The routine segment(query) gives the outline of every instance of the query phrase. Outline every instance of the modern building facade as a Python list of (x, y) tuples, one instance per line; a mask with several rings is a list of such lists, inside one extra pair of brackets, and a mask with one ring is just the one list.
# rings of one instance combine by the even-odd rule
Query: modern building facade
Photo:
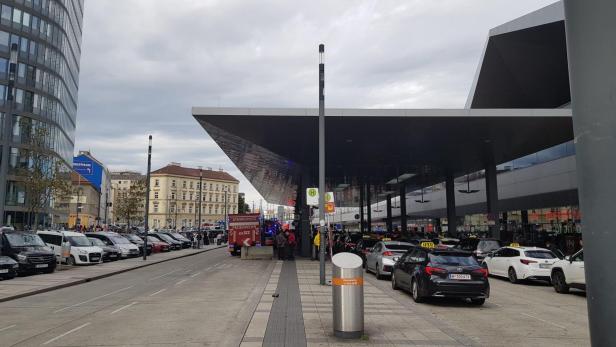
[(72, 190), (70, 194), (64, 197), (57, 202), (59, 207), (68, 211), (67, 215), (53, 221), (59, 227), (63, 227), (67, 229), (73, 229), (77, 226), (81, 226), (88, 228), (97, 225), (98, 221), (100, 194), (97, 188), (89, 181), (84, 177), (75, 172), (71, 172), (71, 182)]
[[(180, 163), (172, 163), (151, 173), (150, 186), (150, 204), (148, 224), (150, 228), (162, 228), (169, 227), (177, 229), (184, 227), (195, 227), (199, 225), (199, 205), (201, 205), (201, 225), (221, 223), (225, 218), (225, 214), (234, 214), (238, 212), (239, 181), (228, 173), (221, 170), (215, 171), (210, 168), (201, 170), (197, 168), (182, 167)], [(203, 186), (200, 190), (200, 174)], [(201, 203), (199, 196), (202, 191)]]
[[(0, 218), (4, 224), (18, 225), (24, 223), (26, 202), (28, 198), (17, 171), (28, 167), (30, 154), (29, 139), (35, 129), (45, 129), (45, 146), (53, 152), (56, 161), (63, 163), (67, 169), (72, 166), (78, 98), (79, 72), (84, 4), (84, 0), (0, 0), (0, 117), (2, 121), (1, 135), (0, 196)], [(43, 211), (44, 220), (48, 211)]]

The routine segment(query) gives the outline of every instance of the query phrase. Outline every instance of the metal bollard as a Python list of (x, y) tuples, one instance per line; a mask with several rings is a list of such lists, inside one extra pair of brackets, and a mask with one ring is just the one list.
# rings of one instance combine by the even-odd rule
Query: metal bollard
[(349, 339), (362, 337), (364, 328), (364, 284), (362, 264), (362, 259), (358, 256), (352, 253), (339, 253), (332, 257), (333, 268), (332, 279), (333, 303), (333, 320), (334, 334), (336, 337)]

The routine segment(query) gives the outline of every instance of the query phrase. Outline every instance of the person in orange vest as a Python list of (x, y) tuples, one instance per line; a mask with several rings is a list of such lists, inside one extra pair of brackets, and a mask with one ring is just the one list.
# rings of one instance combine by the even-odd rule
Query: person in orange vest
[(315, 260), (319, 259), (319, 255), (320, 239), (320, 233), (317, 229), (313, 242), (316, 251), (315, 251), (314, 255), (313, 260)]

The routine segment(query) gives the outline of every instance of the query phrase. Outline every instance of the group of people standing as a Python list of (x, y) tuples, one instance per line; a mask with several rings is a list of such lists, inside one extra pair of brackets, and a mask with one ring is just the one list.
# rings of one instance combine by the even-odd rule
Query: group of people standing
[(287, 230), (287, 231), (280, 231), (276, 237), (276, 241), (275, 243), (278, 255), (278, 260), (294, 260), (294, 250), (297, 244), (295, 235), (292, 231)]
[(194, 233), (190, 235), (190, 238), (192, 242), (193, 246), (192, 248), (196, 248), (197, 249), (201, 248), (203, 239), (204, 239), (202, 234), (200, 233)]

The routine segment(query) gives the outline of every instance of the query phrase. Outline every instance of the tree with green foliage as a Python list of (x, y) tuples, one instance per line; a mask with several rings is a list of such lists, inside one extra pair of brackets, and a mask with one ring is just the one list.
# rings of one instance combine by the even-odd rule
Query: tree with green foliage
[(140, 223), (144, 221), (144, 210), (146, 191), (146, 184), (145, 180), (133, 181), (128, 190), (120, 191), (115, 199), (114, 206), (114, 210), (118, 219), (126, 222), (130, 230), (131, 222)]
[(48, 213), (54, 202), (62, 199), (71, 193), (70, 170), (67, 165), (55, 155), (51, 148), (52, 139), (50, 135), (50, 124), (23, 117), (19, 123), (20, 133), (22, 143), (26, 144), (26, 148), (20, 150), (20, 160), (18, 166), (14, 169), (19, 181), (23, 182), (25, 191), (25, 206), (29, 216), (28, 223), (34, 215), (32, 226), (33, 230), (37, 231), (40, 213)]

